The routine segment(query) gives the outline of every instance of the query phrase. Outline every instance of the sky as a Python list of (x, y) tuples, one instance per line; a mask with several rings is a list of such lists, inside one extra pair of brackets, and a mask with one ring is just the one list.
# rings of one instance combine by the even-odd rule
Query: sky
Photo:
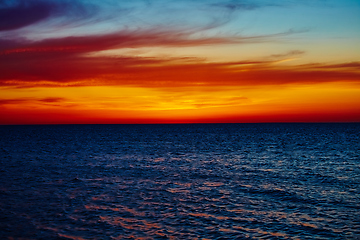
[(8, 0), (0, 0), (0, 124), (68, 124), (177, 123), (242, 123), (273, 122), (360, 122), (360, 0), (230, 0), (226, 1), (212, 0)]

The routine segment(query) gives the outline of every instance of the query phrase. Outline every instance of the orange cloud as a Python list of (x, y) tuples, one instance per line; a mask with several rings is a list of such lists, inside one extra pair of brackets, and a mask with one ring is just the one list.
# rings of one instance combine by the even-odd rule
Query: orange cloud
[(0, 99), (0, 106), (24, 106), (28, 105), (39, 106), (60, 106), (60, 104), (63, 104), (66, 99), (64, 98), (55, 97), (39, 98), (34, 98), (25, 97), (21, 98), (12, 98), (4, 99), (6, 98)]
[(37, 48), (24, 51), (19, 49), (10, 53), (3, 53), (0, 57), (0, 85), (18, 87), (59, 86), (99, 86), (108, 85), (151, 87), (160, 88), (167, 87), (190, 86), (248, 86), (332, 82), (359, 82), (360, 77), (359, 66), (357, 62), (333, 65), (319, 64), (294, 66), (288, 67), (276, 65), (277, 60), (254, 60), (234, 62), (206, 62), (202, 59), (190, 58), (168, 58), (96, 56), (86, 56), (82, 50), (48, 50), (41, 51)]
[[(190, 86), (197, 85), (218, 85), (220, 82), (226, 86), (237, 85), (262, 84), (263, 74), (273, 79), (277, 78), (281, 75), (293, 77), (290, 69), (278, 69), (270, 66), (275, 60), (264, 59), (235, 62), (213, 63), (206, 62), (202, 59), (183, 57), (176, 58), (123, 56), (112, 56), (90, 55), (101, 51), (128, 48), (151, 47), (184, 47), (195, 46), (199, 47), (211, 45), (242, 43), (253, 43), (265, 41), (273, 41), (275, 37), (292, 34), (291, 32), (269, 35), (244, 37), (240, 36), (224, 37), (211, 37), (193, 38), (193, 31), (153, 30), (124, 31), (96, 36), (84, 36), (47, 39), (41, 41), (17, 40), (1, 40), (5, 43), (0, 50), (0, 86), (12, 86), (22, 88), (40, 86), (80, 86), (125, 85), (152, 87)], [(286, 54), (271, 56), (277, 60), (281, 58), (303, 53), (297, 50)], [(351, 78), (351, 73), (346, 72), (347, 76)]]

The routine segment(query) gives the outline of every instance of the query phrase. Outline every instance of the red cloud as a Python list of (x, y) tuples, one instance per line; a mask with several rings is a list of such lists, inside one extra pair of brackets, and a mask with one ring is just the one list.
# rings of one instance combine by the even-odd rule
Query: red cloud
[[(191, 33), (161, 30), (155, 31), (129, 31), (97, 36), (70, 37), (55, 39), (49, 39), (36, 42), (20, 41), (8, 43), (0, 54), (0, 86), (28, 87), (54, 85), (62, 86), (125, 85), (133, 85), (147, 87), (203, 86), (238, 86), (328, 82), (339, 81), (359, 81), (358, 63), (331, 65), (306, 65), (290, 68), (281, 68), (271, 64), (275, 61), (268, 58), (257, 61), (225, 62), (221, 63), (207, 63), (202, 60), (194, 58), (181, 58), (175, 59), (131, 57), (91, 56), (85, 54), (99, 51), (119, 48), (161, 46), (197, 46), (232, 43), (265, 41), (274, 36), (245, 37), (211, 37), (194, 39), (190, 38)], [(275, 59), (303, 53), (296, 50), (289, 53), (274, 55)]]
[(66, 100), (65, 98), (53, 97), (50, 97), (46, 98), (22, 98), (4, 99), (0, 99), (0, 106), (3, 105), (9, 105), (16, 104), (14, 105), (20, 104), (36, 102), (46, 103), (50, 103), (49, 104), (62, 102)]

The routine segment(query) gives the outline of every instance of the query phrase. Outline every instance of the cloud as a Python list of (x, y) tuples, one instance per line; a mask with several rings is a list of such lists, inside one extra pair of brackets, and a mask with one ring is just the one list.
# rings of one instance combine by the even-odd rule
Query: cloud
[[(45, 61), (40, 62), (27, 63), (28, 69), (21, 69), (16, 72), (12, 71), (2, 75), (8, 78), (3, 78), (0, 82), (2, 86), (25, 87), (50, 86), (132, 86), (156, 88), (168, 88), (176, 91), (177, 87), (220, 87), (233, 86), (237, 87), (252, 86), (295, 84), (314, 84), (328, 82), (339, 82), (344, 81), (359, 82), (360, 76), (359, 71), (354, 71), (345, 68), (331, 71), (320, 69), (318, 70), (302, 66), (286, 67), (281, 67), (273, 65), (271, 61), (253, 61), (209, 63), (203, 61), (195, 62), (193, 60), (189, 62), (176, 61), (172, 62), (165, 59), (139, 58), (131, 58), (95, 57), (86, 59), (70, 59), (70, 61), (63, 60), (50, 63)], [(11, 74), (13, 78), (14, 80), (10, 80)]]
[(195, 102), (191, 104), (193, 106), (191, 107), (197, 109), (208, 108), (215, 108), (224, 107), (237, 106), (251, 103), (251, 100), (246, 97), (228, 97), (226, 98), (216, 98), (218, 99), (211, 98), (205, 99), (201, 99), (201, 101)]
[(5, 1), (0, 4), (0, 31), (11, 30), (21, 28), (39, 21), (49, 17), (54, 7), (50, 2), (40, 1), (28, 1), (24, 0), (10, 1)]
[(273, 34), (253, 36), (218, 36), (198, 37), (196, 38), (192, 36), (194, 32), (177, 30), (161, 29), (140, 29), (135, 31), (125, 30), (113, 33), (99, 35), (77, 36), (47, 39), (38, 41), (32, 41), (24, 39), (0, 39), (0, 42), (4, 42), (3, 50), (0, 54), (6, 54), (25, 52), (57, 52), (67, 54), (69, 53), (74, 54), (121, 48), (152, 47), (152, 46), (169, 47), (173, 46), (180, 47), (200, 46), (226, 44), (257, 43), (276, 40), (277, 37), (292, 34), (294, 32), (288, 32)]
[(251, 3), (237, 3), (232, 2), (230, 3), (222, 3), (214, 4), (214, 6), (218, 6), (223, 7), (231, 11), (240, 10), (252, 10), (258, 8), (259, 6), (255, 4)]
[(173, 29), (175, 28), (198, 33), (223, 26), (236, 18), (235, 12), (251, 10), (267, 6), (272, 6), (272, 4), (262, 2), (236, 1), (223, 2), (215, 0), (194, 2), (189, 0), (181, 1), (170, 1), (166, 2), (153, 0), (147, 1), (121, 1), (105, 0), (101, 1), (67, 0), (5, 0), (0, 2), (0, 32), (11, 30), (15, 30), (41, 22), (40, 24), (26, 32), (17, 31), (22, 37), (26, 37), (39, 39), (48, 34), (67, 36), (82, 34), (89, 35), (95, 31), (104, 33), (111, 31), (116, 32), (129, 30), (166, 28)]
[(54, 97), (50, 97), (46, 98), (40, 99), (38, 101), (44, 102), (47, 103), (55, 103), (65, 101), (65, 100), (64, 98)]
[[(135, 75), (139, 76), (143, 73), (151, 72), (155, 70), (161, 71), (158, 66), (173, 65), (180, 64), (178, 68), (191, 68), (203, 60), (199, 60), (186, 58), (171, 59), (128, 56), (91, 56), (88, 54), (108, 50), (128, 48), (151, 47), (196, 47), (225, 44), (253, 43), (265, 41), (271, 41), (273, 35), (257, 36), (203, 37), (196, 38), (192, 37), (192, 33), (173, 30), (161, 29), (146, 29), (148, 30), (124, 31), (102, 35), (78, 36), (48, 39), (37, 41), (33, 41), (21, 39), (17, 39), (11, 42), (10, 40), (3, 40), (4, 44), (2, 51), (0, 51), (0, 70), (2, 73), (0, 76), (0, 85), (12, 85), (13, 83), (28, 82), (38, 82), (43, 81), (59, 83), (75, 83), (87, 81), (89, 85), (94, 84), (99, 84), (99, 78), (106, 82), (108, 78), (117, 79), (135, 79)], [(254, 62), (237, 62), (229, 65), (250, 64), (254, 64)], [(220, 68), (219, 64), (212, 66), (207, 64), (206, 67), (210, 67)]]
[(121, 49), (149, 47), (192, 47), (215, 46), (226, 44), (239, 44), (269, 42), (276, 41), (280, 38), (297, 32), (292, 30), (280, 33), (258, 36), (209, 36), (195, 37), (193, 30), (185, 30), (161, 28), (146, 28), (148, 29), (124, 30), (106, 34), (52, 38), (35, 41), (21, 38), (11, 39), (0, 39), (0, 43), (4, 43), (0, 48), (0, 86), (9, 86), (21, 88), (44, 86), (100, 86), (105, 85), (136, 86), (157, 88), (187, 86), (193, 87), (210, 86), (248, 86), (301, 83), (310, 83), (340, 81), (359, 81), (359, 73), (353, 70), (358, 67), (358, 63), (352, 63), (333, 65), (316, 64), (291, 67), (284, 67), (274, 66), (276, 62), (301, 55), (304, 51), (294, 50), (289, 52), (276, 54), (260, 59), (251, 59), (235, 62), (207, 62), (203, 59), (185, 57), (181, 58), (122, 56), (93, 54), (101, 51)]
[(17, 104), (22, 103), (28, 101), (28, 99), (23, 98), (19, 98), (17, 99), (0, 99), (0, 106), (4, 105)]
[(57, 38), (38, 41), (18, 40), (7, 44), (8, 47), (0, 52), (0, 86), (11, 86), (21, 88), (44, 86), (96, 86), (109, 85), (152, 87), (152, 88), (177, 87), (189, 86), (193, 87), (210, 86), (249, 86), (302, 83), (314, 83), (340, 81), (359, 81), (358, 63), (350, 63), (333, 65), (317, 64), (288, 67), (281, 67), (273, 64), (279, 61), (303, 54), (303, 51), (295, 50), (285, 53), (276, 54), (260, 59), (247, 60), (234, 62), (214, 62), (210, 63), (203, 59), (184, 57), (177, 58), (93, 55), (89, 54), (105, 50), (146, 47), (175, 47), (202, 46), (253, 42), (270, 40), (274, 36), (226, 37), (214, 37), (192, 38), (190, 33), (163, 29), (165, 30), (152, 30), (124, 31), (96, 36), (86, 36)]
[(229, 11), (230, 12), (238, 11), (241, 10), (241, 11), (248, 10), (252, 10), (264, 7), (273, 6), (275, 5), (271, 4), (270, 4), (262, 2), (250, 1), (252, 2), (246, 1), (233, 0), (231, 1), (225, 2), (225, 1), (213, 3), (211, 6), (219, 8), (223, 8)]
[(185, 29), (207, 30), (221, 26), (227, 23), (231, 18), (230, 16), (234, 9), (239, 10), (240, 8), (247, 9), (251, 8), (251, 4), (234, 2), (226, 4), (220, 3), (213, 4), (217, 9), (212, 8), (212, 12), (206, 7), (210, 4), (206, 2), (195, 3), (191, 1), (165, 3), (161, 1), (114, 1), (110, 0), (98, 1), (66, 0), (4, 0), (0, 2), (0, 32), (20, 29), (37, 23), (42, 22), (41, 29), (33, 29), (33, 31), (53, 31), (55, 27), (59, 33), (64, 30), (77, 29), (82, 26), (81, 31), (89, 33), (95, 28), (101, 31), (99, 26), (105, 27), (117, 31), (129, 29), (164, 27), (182, 27)]
[(66, 101), (66, 99), (64, 98), (53, 97), (43, 98), (27, 98), (23, 97), (25, 98), (20, 98), (4, 99), (0, 99), (0, 106), (5, 105), (16, 105), (21, 104), (36, 103), (47, 104), (51, 104), (58, 103)]
[(286, 58), (290, 58), (299, 56), (304, 54), (306, 52), (299, 50), (293, 50), (286, 53), (280, 54), (274, 54), (269, 57), (273, 58), (277, 58), (275, 59), (279, 58), (281, 59)]
[(26, 0), (5, 0), (0, 2), (0, 31), (6, 31), (19, 29), (45, 20), (49, 20), (52, 18), (62, 17), (66, 16), (67, 20), (65, 21), (72, 21), (77, 20), (81, 18), (87, 18), (92, 15), (95, 11), (95, 7), (89, 4), (83, 4), (77, 1), (61, 0), (34, 0), (30, 1)]
[(304, 65), (307, 67), (317, 69), (338, 70), (336, 69), (349, 69), (360, 70), (360, 62), (348, 62), (350, 63), (333, 64), (329, 65), (319, 64), (312, 64)]

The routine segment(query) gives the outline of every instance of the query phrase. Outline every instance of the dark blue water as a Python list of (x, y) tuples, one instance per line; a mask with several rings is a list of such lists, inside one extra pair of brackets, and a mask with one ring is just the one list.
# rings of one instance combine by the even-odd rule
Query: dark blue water
[(52, 126), (0, 126), (0, 239), (225, 239), (360, 239), (360, 124), (198, 124), (194, 125), (74, 125)]

